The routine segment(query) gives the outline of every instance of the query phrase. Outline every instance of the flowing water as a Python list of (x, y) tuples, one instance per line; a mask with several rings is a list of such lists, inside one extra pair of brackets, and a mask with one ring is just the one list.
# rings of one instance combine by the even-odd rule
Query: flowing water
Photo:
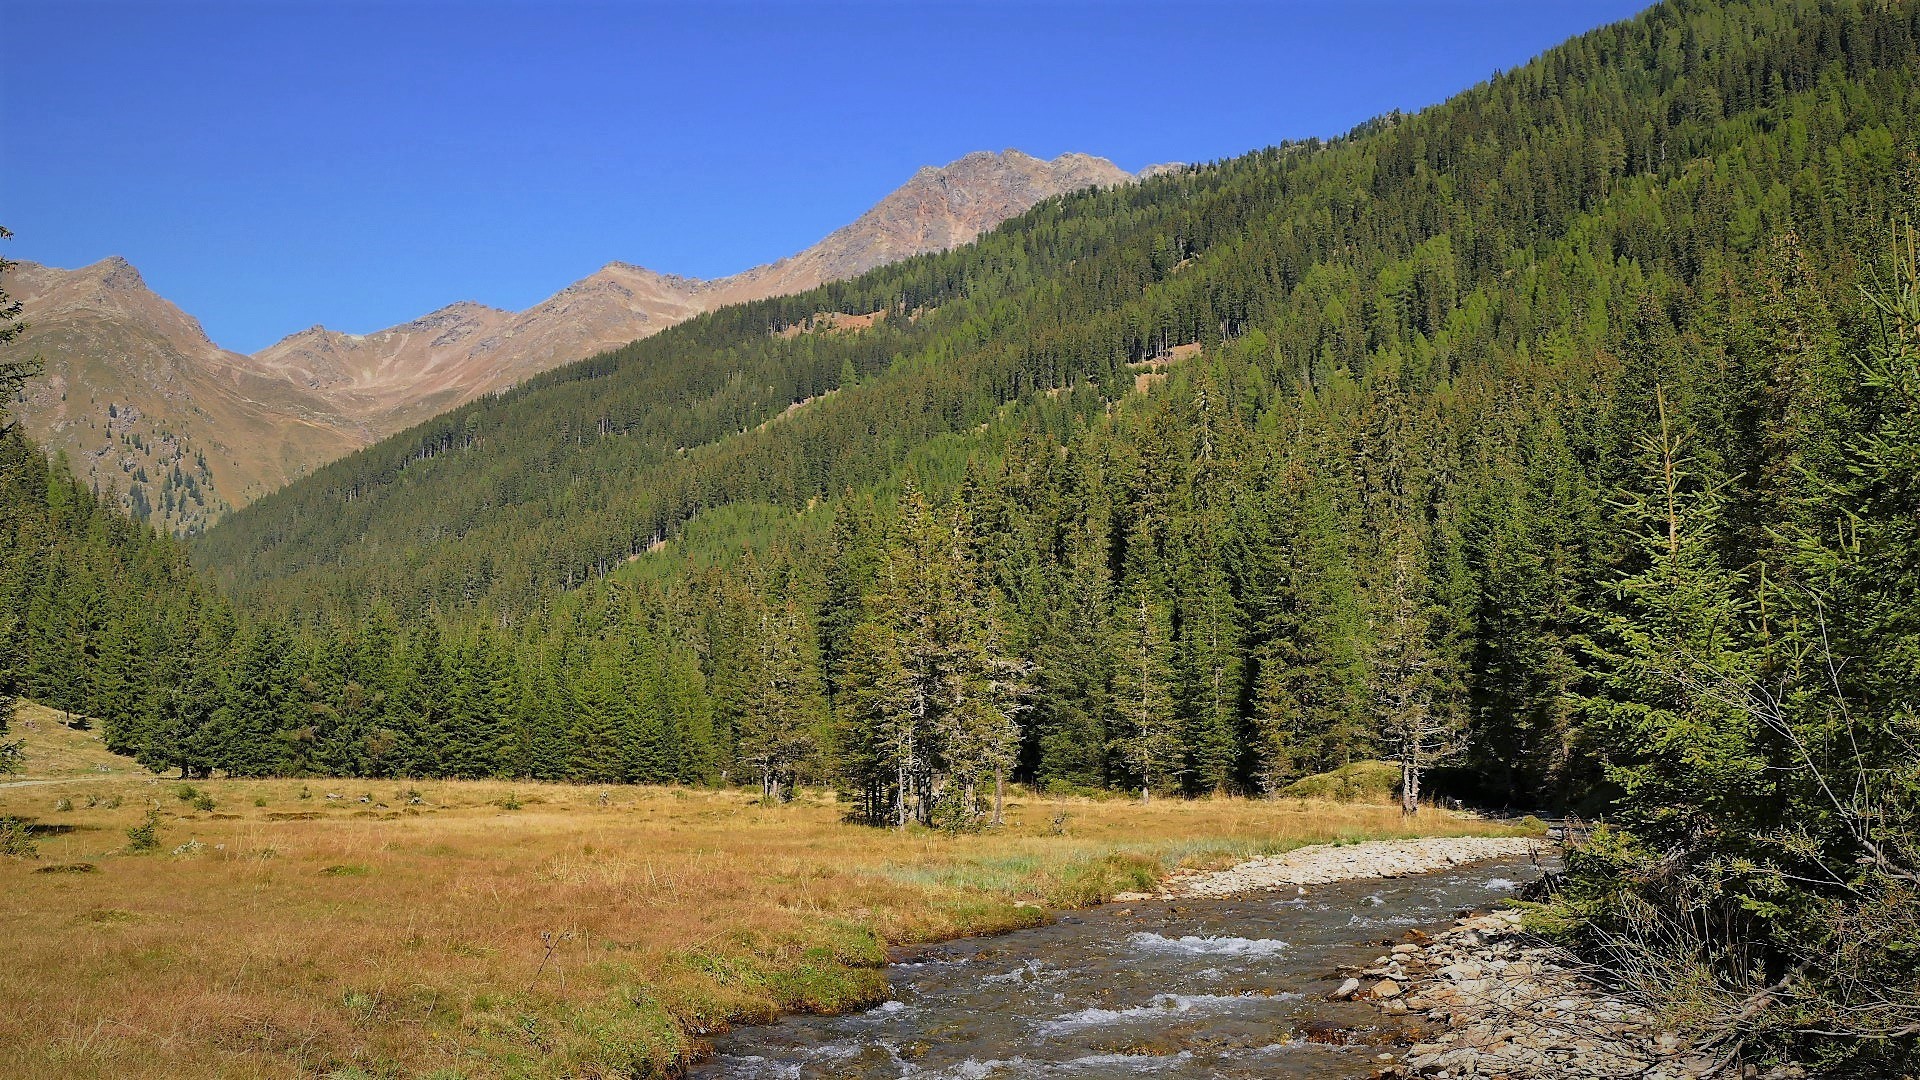
[(1368, 1076), (1378, 1054), (1400, 1034), (1419, 1031), (1418, 1020), (1391, 1016), (1366, 1005), (1325, 1001), (1341, 980), (1337, 968), (1368, 964), (1410, 928), (1444, 925), (1461, 912), (1495, 905), (1539, 872), (1528, 860), (1507, 858), (1396, 880), (1369, 879), (1247, 899), (1144, 902), (1064, 915), (1053, 925), (919, 949), (888, 968), (894, 999), (863, 1013), (834, 1017), (793, 1017), (769, 1026), (739, 1029), (717, 1040), (715, 1056), (691, 1074), (699, 1078), (952, 1078), (966, 1080), (1037, 1077), (1336, 1078)]

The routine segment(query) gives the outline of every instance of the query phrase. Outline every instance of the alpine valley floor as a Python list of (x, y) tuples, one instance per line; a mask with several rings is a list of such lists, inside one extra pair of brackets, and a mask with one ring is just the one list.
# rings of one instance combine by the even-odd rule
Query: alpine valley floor
[[(650, 1075), (674, 1070), (714, 1031), (790, 1011), (836, 1011), (884, 1000), (887, 948), (1040, 924), (1051, 909), (1089, 906), (1126, 891), (1151, 891), (1175, 868), (1216, 868), (1310, 844), (1422, 835), (1519, 834), (1508, 826), (1432, 810), (1407, 823), (1395, 807), (1313, 801), (1011, 799), (1006, 827), (970, 836), (847, 825), (831, 793), (808, 791), (790, 805), (762, 806), (742, 791), (417, 781), (201, 781), (89, 777), (0, 789), (7, 836), (34, 848), (30, 856), (0, 860), (0, 918), (10, 929), (9, 977), (0, 988), (0, 1075), (65, 1077)], [(139, 854), (129, 834), (151, 820), (154, 846)]]

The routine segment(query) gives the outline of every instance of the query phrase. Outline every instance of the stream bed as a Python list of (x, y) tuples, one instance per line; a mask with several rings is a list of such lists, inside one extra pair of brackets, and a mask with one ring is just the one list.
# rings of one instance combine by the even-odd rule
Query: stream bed
[(714, 1056), (690, 1074), (701, 1080), (748, 1078), (947, 1078), (975, 1080), (1034, 1077), (1335, 1078), (1366, 1077), (1400, 1034), (1420, 1031), (1419, 1019), (1386, 1014), (1368, 1005), (1325, 1001), (1341, 980), (1336, 969), (1368, 964), (1411, 928), (1444, 926), (1462, 912), (1496, 906), (1540, 872), (1529, 859), (1488, 860), (1416, 877), (1359, 880), (1240, 899), (1147, 901), (1063, 914), (1053, 925), (919, 948), (888, 967), (894, 999), (864, 1012), (832, 1017), (795, 1016), (767, 1026), (740, 1028), (716, 1040)]

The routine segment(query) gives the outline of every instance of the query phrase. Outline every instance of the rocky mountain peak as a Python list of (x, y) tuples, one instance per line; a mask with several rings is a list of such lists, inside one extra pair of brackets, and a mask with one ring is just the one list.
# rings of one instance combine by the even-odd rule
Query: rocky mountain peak
[(28, 321), (43, 323), (52, 366), (45, 396), (26, 413), (30, 426), (42, 439), (61, 431), (59, 445), (108, 463), (120, 444), (102, 417), (110, 403), (135, 404), (157, 425), (170, 425), (209, 453), (216, 488), (234, 506), (361, 444), (562, 364), (620, 346), (726, 304), (798, 292), (911, 256), (958, 246), (1047, 198), (1080, 189), (1128, 182), (1129, 174), (1102, 158), (1072, 152), (1046, 161), (1016, 149), (972, 152), (942, 166), (923, 168), (859, 218), (793, 256), (714, 281), (665, 274), (616, 259), (520, 313), (464, 299), (385, 330), (353, 335), (315, 324), (247, 357), (224, 351), (210, 343), (196, 321), (150, 290), (137, 269), (117, 255), (71, 272), (22, 263), (8, 272), (8, 291), (26, 300)]

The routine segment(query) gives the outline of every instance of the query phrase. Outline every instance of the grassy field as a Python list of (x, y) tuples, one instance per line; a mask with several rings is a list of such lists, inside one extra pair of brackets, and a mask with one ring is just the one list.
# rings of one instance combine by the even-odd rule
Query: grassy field
[(81, 731), (67, 725), (67, 714), (34, 703), (21, 701), (4, 741), (22, 743), (25, 767), (20, 777), (47, 778), (148, 776), (148, 772), (136, 762), (106, 750), (97, 725)]
[[(0, 1076), (120, 1077), (141, 1076), (639, 1076), (664, 1074), (696, 1052), (701, 1035), (789, 1010), (839, 1010), (883, 999), (886, 946), (1018, 927), (1044, 919), (1047, 908), (1095, 904), (1119, 890), (1143, 887), (1172, 866), (1215, 864), (1319, 841), (1407, 835), (1394, 809), (1318, 802), (1015, 799), (1006, 828), (979, 835), (904, 834), (844, 824), (830, 794), (807, 792), (794, 805), (758, 807), (745, 792), (461, 782), (101, 780), (0, 787), (0, 814), (25, 822), (35, 853), (0, 859), (0, 921), (7, 929), (0, 997)], [(1426, 835), (1492, 831), (1487, 823), (1431, 812), (1414, 826)], [(158, 836), (139, 854), (128, 834), (152, 815)]]

